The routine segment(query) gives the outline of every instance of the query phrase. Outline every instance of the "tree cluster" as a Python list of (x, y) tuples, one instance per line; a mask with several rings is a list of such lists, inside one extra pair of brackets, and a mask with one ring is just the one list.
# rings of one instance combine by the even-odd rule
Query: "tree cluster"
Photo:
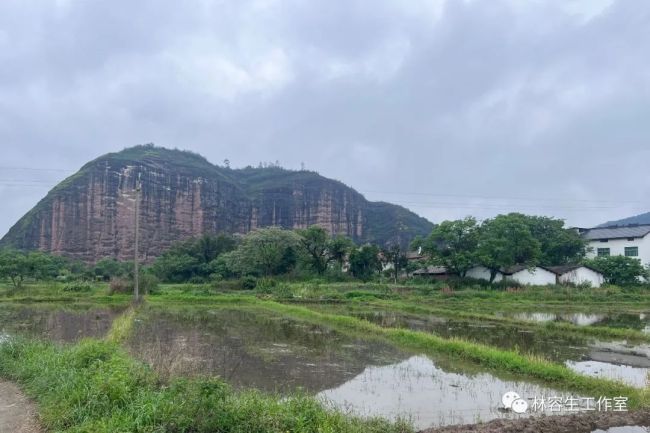
[(546, 266), (561, 265), (580, 262), (586, 254), (586, 243), (576, 231), (564, 226), (564, 221), (548, 217), (523, 215), (519, 213), (511, 213), (486, 220), (479, 224), (475, 218), (469, 217), (461, 220), (445, 221), (435, 227), (427, 239), (415, 239), (413, 246), (421, 248), (434, 264), (444, 266), (451, 272), (463, 277), (470, 268), (476, 265), (481, 265), (489, 269), (492, 281), (500, 269), (507, 268), (516, 265), (523, 265), (531, 267), (538, 265)]

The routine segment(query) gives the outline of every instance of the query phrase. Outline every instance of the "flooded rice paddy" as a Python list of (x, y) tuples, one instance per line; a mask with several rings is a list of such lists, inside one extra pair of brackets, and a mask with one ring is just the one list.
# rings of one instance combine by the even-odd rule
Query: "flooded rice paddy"
[[(238, 389), (252, 388), (283, 395), (299, 391), (315, 395), (326, 404), (358, 415), (408, 419), (418, 428), (454, 424), (463, 424), (517, 416), (500, 410), (502, 394), (514, 390), (524, 398), (566, 396), (563, 392), (507, 375), (497, 374), (441, 356), (433, 357), (400, 349), (383, 340), (342, 333), (328, 327), (295, 320), (258, 309), (189, 307), (183, 308), (145, 307), (137, 314), (131, 336), (123, 345), (133, 356), (149, 364), (164, 377), (181, 376), (219, 376)], [(445, 337), (461, 336), (501, 347), (524, 348), (533, 353), (545, 353), (579, 371), (597, 376), (616, 377), (641, 386), (650, 365), (650, 347), (627, 346), (623, 343), (586, 342), (576, 337), (547, 338), (503, 326), (485, 326), (435, 317), (412, 316), (373, 311), (357, 315), (384, 326), (403, 327), (435, 333)], [(123, 309), (106, 307), (74, 307), (55, 305), (2, 305), (0, 312), (0, 335), (27, 335), (63, 342), (73, 342), (85, 337), (103, 337)]]
[(636, 387), (645, 387), (650, 369), (650, 344), (629, 344), (625, 341), (613, 342), (605, 342), (594, 339), (569, 334), (536, 332), (530, 329), (521, 329), (515, 325), (496, 323), (487, 323), (429, 315), (417, 315), (391, 311), (372, 309), (362, 310), (337, 307), (326, 307), (325, 310), (341, 314), (346, 314), (366, 320), (384, 327), (396, 327), (432, 333), (447, 338), (457, 337), (501, 348), (544, 357), (550, 360), (563, 363), (575, 371), (589, 376), (607, 378), (621, 381)]

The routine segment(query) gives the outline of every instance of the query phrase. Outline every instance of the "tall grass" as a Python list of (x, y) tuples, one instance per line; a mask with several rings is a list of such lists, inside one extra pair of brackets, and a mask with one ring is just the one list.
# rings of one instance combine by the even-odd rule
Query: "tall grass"
[(215, 378), (193, 379), (177, 379), (164, 384), (149, 367), (132, 359), (115, 343), (108, 341), (85, 340), (75, 346), (63, 347), (38, 341), (15, 340), (0, 345), (0, 375), (20, 383), (28, 395), (38, 402), (41, 421), (47, 429), (58, 432), (73, 433), (89, 432), (96, 433), (112, 432), (149, 433), (162, 432), (213, 433), (289, 432), (304, 433), (405, 433), (413, 431), (406, 423), (392, 423), (379, 419), (361, 419), (325, 409), (320, 402), (308, 396), (298, 395), (282, 398), (254, 391), (236, 392), (221, 380)]

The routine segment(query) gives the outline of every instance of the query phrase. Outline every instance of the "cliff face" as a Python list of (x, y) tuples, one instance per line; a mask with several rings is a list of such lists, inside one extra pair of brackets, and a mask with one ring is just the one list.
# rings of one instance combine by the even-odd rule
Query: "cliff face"
[(269, 168), (233, 170), (213, 165), (200, 156), (187, 152), (138, 145), (120, 152), (106, 155), (87, 164), (78, 172), (58, 185), (30, 211), (14, 225), (0, 242), (0, 246), (10, 246), (22, 249), (37, 249), (73, 257), (90, 262), (106, 257), (129, 259), (133, 257), (136, 185), (140, 178), (140, 254), (144, 260), (152, 260), (175, 241), (207, 233), (245, 233), (255, 228), (275, 225), (287, 228), (299, 228), (315, 225), (323, 226), (331, 233), (344, 234), (359, 242), (368, 241), (382, 243), (393, 241), (405, 244), (417, 234), (427, 234), (432, 228), (431, 223), (401, 207), (384, 203), (370, 203), (360, 194), (343, 184), (306, 171), (289, 171), (278, 168)]

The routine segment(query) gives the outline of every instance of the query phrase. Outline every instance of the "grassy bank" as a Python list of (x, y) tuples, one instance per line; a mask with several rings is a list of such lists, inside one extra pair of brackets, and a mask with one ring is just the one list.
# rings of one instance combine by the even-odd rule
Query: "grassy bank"
[[(631, 407), (642, 407), (650, 404), (647, 392), (614, 381), (589, 377), (574, 372), (563, 365), (530, 356), (523, 355), (513, 351), (501, 350), (488, 346), (459, 339), (446, 339), (427, 333), (402, 329), (386, 328), (349, 316), (318, 312), (304, 307), (261, 300), (252, 297), (234, 296), (222, 297), (196, 297), (195, 301), (205, 305), (212, 303), (236, 304), (242, 306), (254, 307), (270, 311), (300, 320), (326, 325), (345, 332), (356, 332), (371, 336), (381, 337), (401, 347), (431, 354), (445, 354), (463, 360), (472, 362), (487, 368), (537, 380), (554, 387), (595, 396), (629, 396)], [(162, 304), (171, 301), (163, 298), (152, 298), (153, 303)], [(191, 302), (189, 296), (182, 299), (184, 303)]]
[(145, 365), (130, 358), (113, 340), (119, 340), (129, 321), (128, 316), (108, 341), (86, 340), (74, 346), (62, 347), (47, 343), (22, 340), (8, 342), (0, 345), (0, 375), (20, 384), (27, 394), (38, 403), (40, 418), (45, 428), (53, 431), (70, 433), (137, 432), (207, 432), (239, 433), (260, 432), (295, 432), (406, 433), (413, 430), (404, 423), (393, 424), (381, 419), (364, 420), (326, 409), (314, 398), (302, 395), (283, 398), (252, 391), (236, 392), (219, 379), (178, 379), (164, 383)]

